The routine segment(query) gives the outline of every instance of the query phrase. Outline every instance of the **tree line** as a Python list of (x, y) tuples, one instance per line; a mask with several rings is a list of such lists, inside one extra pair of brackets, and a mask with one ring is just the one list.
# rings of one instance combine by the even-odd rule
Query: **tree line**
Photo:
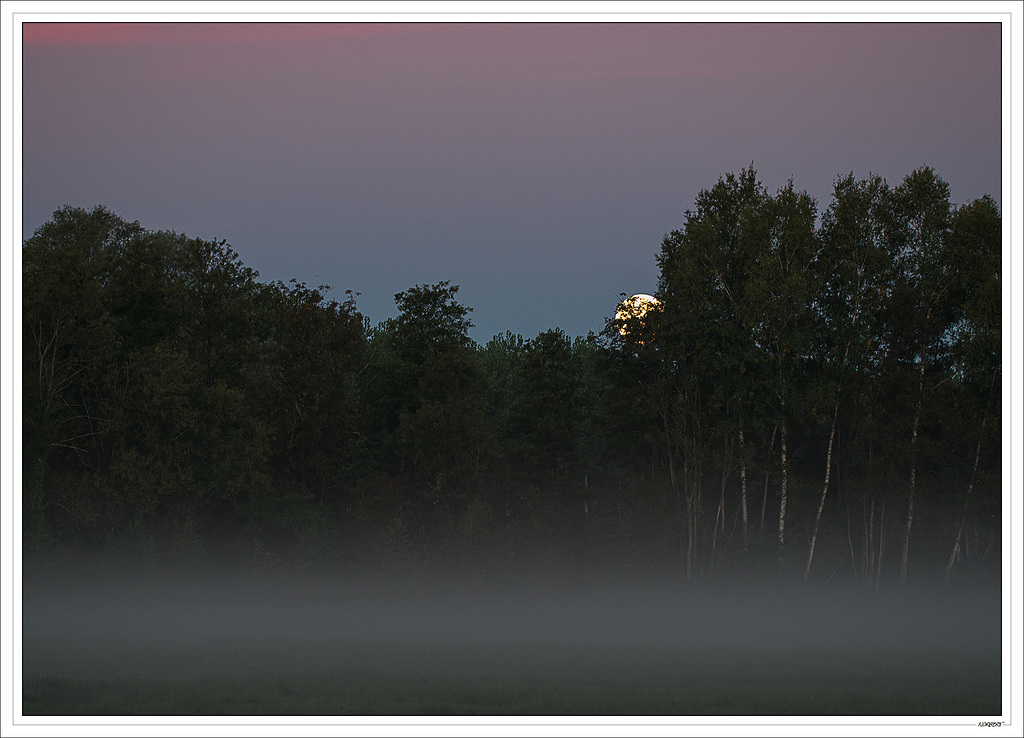
[(770, 194), (749, 167), (700, 192), (681, 225), (661, 242), (656, 308), (608, 317), (602, 333), (572, 338), (556, 327), (529, 339), (507, 331), (480, 346), (469, 337), (470, 314), (451, 282), (415, 286), (394, 296), (399, 316), (374, 325), (357, 311), (355, 294), (332, 300), (329, 286), (261, 281), (226, 242), (146, 229), (105, 209), (62, 207), (23, 244), (23, 539), (27, 552), (75, 554), (93, 552), (181, 563), (222, 560), (253, 567), (380, 566), (669, 568), (694, 581), (741, 573), (880, 584), (991, 573), (1000, 567), (1001, 433), (1001, 220), (989, 196), (956, 207), (945, 182), (930, 168), (915, 170), (894, 187), (878, 177), (839, 177), (825, 210), (791, 183)]

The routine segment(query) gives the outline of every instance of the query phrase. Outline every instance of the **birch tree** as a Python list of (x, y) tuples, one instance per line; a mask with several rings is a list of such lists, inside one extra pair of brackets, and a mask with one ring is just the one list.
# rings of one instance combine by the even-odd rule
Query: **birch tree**
[[(718, 532), (724, 524), (724, 486), (731, 464), (738, 458), (744, 478), (749, 432), (767, 433), (763, 411), (763, 363), (744, 318), (750, 256), (743, 252), (743, 225), (751, 219), (750, 211), (760, 206), (766, 195), (751, 166), (738, 175), (728, 174), (713, 187), (698, 193), (693, 210), (687, 210), (684, 227), (664, 237), (658, 260), (661, 271), (658, 294), (665, 304), (662, 333), (658, 340), (666, 353), (682, 394), (688, 453), (683, 460), (688, 522), (688, 564), (696, 554), (697, 518), (701, 513), (701, 463), (708, 450), (708, 430), (719, 440), (718, 460), (721, 484), (718, 508), (711, 532), (712, 550), (718, 546)], [(742, 433), (741, 454), (728, 453)]]
[[(946, 248), (948, 242), (951, 213), (948, 184), (931, 169), (926, 167), (909, 173), (893, 193), (893, 227), (890, 232), (890, 247), (895, 268), (889, 349), (909, 375), (908, 391), (913, 398), (906, 463), (908, 468), (905, 521), (899, 571), (899, 582), (906, 585), (911, 533), (914, 520), (919, 466), (920, 434), (926, 389), (942, 380), (944, 372), (940, 355), (950, 323), (951, 296), (956, 274), (950, 270)], [(934, 380), (927, 381), (930, 370), (938, 375)]]
[(802, 377), (812, 338), (811, 309), (812, 282), (810, 270), (816, 249), (816, 202), (805, 192), (797, 192), (791, 181), (773, 197), (764, 198), (743, 225), (740, 249), (750, 254), (746, 262), (750, 275), (741, 317), (742, 323), (750, 328), (753, 341), (769, 366), (767, 390), (773, 402), (773, 415), (779, 430), (780, 452), (780, 497), (778, 523), (778, 562), (780, 570), (784, 564), (789, 475), (789, 424), (803, 413)]
[(957, 209), (954, 215), (950, 241), (950, 255), (959, 277), (961, 313), (951, 332), (956, 380), (961, 388), (963, 427), (975, 429), (969, 436), (976, 437), (971, 456), (971, 462), (950, 555), (944, 571), (947, 581), (961, 553), (961, 547), (981, 467), (982, 453), (999, 444), (999, 412), (1001, 392), (1001, 218), (994, 201), (987, 196)]
[(805, 582), (810, 576), (820, 524), (831, 482), (834, 445), (848, 372), (862, 369), (885, 299), (891, 271), (884, 240), (890, 191), (884, 180), (874, 175), (858, 182), (851, 173), (835, 183), (832, 201), (823, 215), (821, 227), (821, 250), (816, 258), (815, 271), (818, 282), (815, 313), (818, 321), (819, 347), (823, 381), (818, 389), (818, 403), (828, 408), (829, 420), (824, 477), (811, 535), (804, 575)]

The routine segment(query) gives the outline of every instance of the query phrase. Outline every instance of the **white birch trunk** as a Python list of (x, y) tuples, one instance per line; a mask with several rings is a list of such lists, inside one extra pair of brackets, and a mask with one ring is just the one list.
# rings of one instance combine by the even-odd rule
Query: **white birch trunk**
[(875, 501), (873, 495), (870, 501), (870, 512), (868, 517), (865, 522), (865, 562), (866, 584), (870, 587), (874, 579), (875, 574), (876, 550), (874, 537), (875, 533)]
[(833, 417), (828, 445), (825, 474), (822, 493), (820, 499), (812, 532), (810, 543), (809, 552), (804, 574), (804, 582), (808, 580), (812, 564), (820, 521), (825, 503), (830, 481), (830, 473), (832, 461), (833, 444), (838, 414), (838, 402)]
[(781, 427), (780, 440), (781, 438), (781, 460), (780, 507), (778, 533), (779, 550), (778, 554), (779, 560), (779, 568), (782, 568), (784, 561), (785, 529), (785, 520), (787, 501), (788, 467), (787, 456), (787, 435), (784, 423)]
[(919, 380), (919, 394), (913, 424), (911, 443), (911, 463), (907, 513), (900, 567), (899, 582), (902, 586), (906, 584), (909, 553), (909, 543), (914, 511), (914, 501), (916, 482), (916, 449), (922, 404), (925, 364), (922, 356)]
[(992, 394), (991, 388), (995, 381), (996, 376), (994, 372), (989, 388), (989, 395), (980, 429), (976, 452), (969, 484), (965, 496), (956, 538), (954, 542), (950, 558), (946, 568), (945, 575), (946, 581), (949, 581), (951, 570), (958, 556), (965, 526), (969, 502), (977, 474), (980, 458), (980, 452), (991, 406)]
[(741, 489), (741, 515), (744, 551), (749, 545), (748, 532), (748, 513), (746, 465), (744, 451), (744, 438), (743, 431), (739, 430), (739, 438), (741, 461), (740, 471)]
[(854, 576), (855, 584), (859, 584), (859, 579), (856, 561), (856, 556), (852, 539), (852, 530), (849, 504), (847, 501), (847, 517), (848, 539), (851, 555), (851, 564)]
[(759, 541), (763, 540), (764, 534), (764, 524), (766, 516), (769, 481), (770, 475), (766, 470), (765, 475), (765, 481), (763, 491), (761, 513), (760, 518), (758, 539)]
[(881, 509), (879, 524), (878, 549), (876, 559), (875, 586), (876, 592), (879, 587), (884, 554), (887, 541), (886, 528), (885, 524), (886, 520), (885, 511), (886, 513), (886, 504), (884, 500)]
[[(770, 473), (766, 469), (759, 526), (758, 541), (763, 540), (765, 518), (766, 520), (767, 500)], [(776, 424), (770, 441), (769, 452), (774, 448), (774, 442), (778, 427)]]
[[(970, 481), (965, 496), (957, 533), (945, 572), (945, 578), (948, 583), (950, 577), (951, 571), (960, 551), (960, 546), (965, 526), (969, 502), (972, 491), (979, 462), (981, 445), (981, 440), (980, 438), (976, 448), (976, 453)], [(982, 433), (984, 429), (984, 421), (982, 427)]]
[(711, 571), (714, 572), (715, 566), (717, 559), (717, 544), (720, 531), (724, 537), (725, 527), (725, 488), (728, 474), (726, 467), (723, 466), (720, 490), (720, 497), (716, 512), (712, 541)]

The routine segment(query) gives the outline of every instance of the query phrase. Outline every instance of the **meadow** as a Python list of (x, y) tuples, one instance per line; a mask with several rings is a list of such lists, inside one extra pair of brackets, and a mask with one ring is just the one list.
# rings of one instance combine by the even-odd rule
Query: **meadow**
[(780, 590), (750, 587), (696, 593), (653, 582), (606, 583), (602, 586), (462, 586), (433, 582), (384, 586), (347, 583), (259, 586), (214, 584), (168, 587), (142, 582), (114, 581), (27, 591), (24, 612), (22, 711), (27, 716), (231, 715), (328, 716), (888, 716), (998, 715), (1002, 712), (999, 593), (942, 591), (885, 597), (854, 592)]
[(998, 666), (981, 658), (957, 663), (920, 653), (901, 653), (886, 657), (836, 652), (806, 654), (632, 651), (609, 654), (581, 648), (506, 649), (402, 648), (383, 646), (356, 648), (269, 649), (265, 648), (201, 649), (172, 653), (116, 653), (117, 667), (104, 672), (93, 663), (85, 670), (27, 677), (23, 685), (23, 712), (27, 715), (116, 715), (443, 716), (775, 716), (993, 715), (1001, 713)]

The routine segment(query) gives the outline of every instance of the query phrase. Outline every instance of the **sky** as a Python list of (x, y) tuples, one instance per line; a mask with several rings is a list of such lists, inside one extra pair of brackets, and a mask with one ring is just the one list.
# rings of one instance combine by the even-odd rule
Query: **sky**
[(580, 19), (569, 23), (35, 23), (22, 26), (22, 238), (27, 238), (62, 205), (106, 207), (148, 229), (226, 240), (262, 280), (330, 284), (334, 300), (357, 291), (357, 307), (373, 324), (397, 314), (393, 295), (414, 285), (452, 280), (475, 325), (469, 334), (480, 343), (508, 330), (530, 338), (555, 326), (574, 336), (600, 331), (622, 295), (657, 290), (657, 257), (664, 234), (681, 227), (700, 190), (752, 164), (769, 191), (791, 179), (826, 208), (837, 176), (879, 174), (895, 185), (916, 167), (931, 166), (947, 181), (957, 205), (988, 194), (1002, 206), (1002, 30), (998, 23), (869, 22), (803, 23), (718, 22), (598, 23)]

